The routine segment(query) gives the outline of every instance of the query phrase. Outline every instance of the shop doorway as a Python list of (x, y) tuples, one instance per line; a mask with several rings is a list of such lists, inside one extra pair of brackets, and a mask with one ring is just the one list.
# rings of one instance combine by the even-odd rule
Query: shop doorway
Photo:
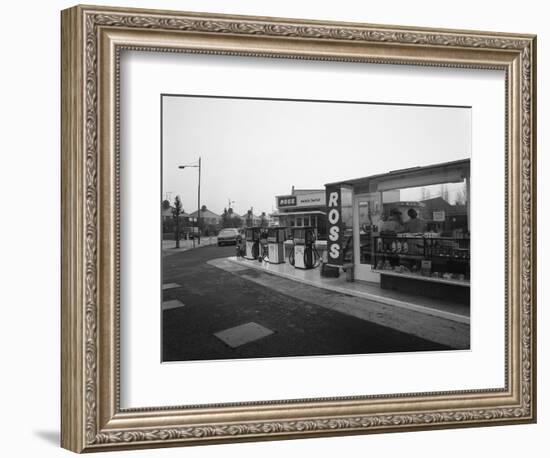
[(372, 237), (374, 233), (378, 231), (382, 216), (382, 193), (376, 192), (371, 193), (355, 194), (353, 201), (353, 253), (355, 276), (357, 280), (380, 283), (380, 274), (372, 271), (373, 256)]

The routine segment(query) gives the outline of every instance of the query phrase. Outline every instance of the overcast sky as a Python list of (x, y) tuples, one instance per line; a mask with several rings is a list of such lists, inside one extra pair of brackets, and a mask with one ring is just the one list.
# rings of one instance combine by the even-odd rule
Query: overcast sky
[(275, 196), (289, 194), (293, 185), (297, 188), (323, 188), (326, 183), (387, 172), (393, 170), (467, 158), (471, 157), (471, 109), (459, 107), (421, 107), (417, 106), (233, 99), (163, 96), (163, 197), (180, 195), (186, 213), (197, 209), (197, 168), (178, 170), (180, 164), (196, 164), (200, 155), (202, 159), (201, 203), (219, 215), (228, 204), (228, 199), (234, 201), (233, 208), (241, 214), (253, 206), (255, 215), (275, 209)]

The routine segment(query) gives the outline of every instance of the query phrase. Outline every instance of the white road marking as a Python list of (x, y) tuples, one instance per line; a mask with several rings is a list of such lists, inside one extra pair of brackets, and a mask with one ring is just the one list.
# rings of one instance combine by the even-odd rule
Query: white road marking
[(167, 283), (162, 285), (162, 290), (165, 290), (177, 288), (181, 287), (182, 286), (176, 283)]
[(170, 300), (168, 301), (164, 301), (162, 304), (162, 311), (168, 310), (171, 309), (183, 307), (185, 304), (178, 300)]
[(235, 348), (250, 342), (258, 340), (274, 333), (272, 331), (254, 322), (250, 322), (245, 324), (241, 325), (221, 331), (213, 334), (229, 346)]

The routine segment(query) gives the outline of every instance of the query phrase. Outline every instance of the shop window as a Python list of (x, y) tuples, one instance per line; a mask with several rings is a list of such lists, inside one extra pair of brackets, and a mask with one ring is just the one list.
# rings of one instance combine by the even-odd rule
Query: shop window
[[(393, 203), (394, 207), (399, 206), (404, 232), (428, 232), (450, 237), (469, 237), (469, 199), (466, 180), (455, 183), (445, 183), (421, 187), (409, 188), (400, 190), (400, 202)], [(411, 223), (409, 212), (411, 207), (416, 213), (418, 222)], [(390, 211), (391, 203), (384, 203), (384, 210)]]
[(382, 223), (381, 204), (381, 197), (380, 193), (376, 192), (357, 196), (359, 223), (359, 262), (362, 264), (372, 264), (373, 235), (377, 233)]
[(470, 248), (468, 182), (465, 180), (456, 182), (449, 182), (425, 186), (400, 189), (397, 199), (389, 199), (384, 194), (382, 221), (379, 233), (372, 236), (371, 241), (372, 258), (370, 262), (377, 272), (393, 271), (393, 275), (417, 275), (438, 279), (435, 281), (459, 282), (468, 282), (470, 271)]

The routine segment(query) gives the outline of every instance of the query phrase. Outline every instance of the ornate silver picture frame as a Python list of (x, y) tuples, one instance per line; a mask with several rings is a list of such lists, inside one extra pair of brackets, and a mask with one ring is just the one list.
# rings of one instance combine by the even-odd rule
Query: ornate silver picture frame
[[(78, 6), (62, 11), (62, 112), (61, 153), (62, 237), (61, 344), (62, 367), (61, 446), (69, 450), (83, 452), (259, 440), (265, 440), (526, 423), (536, 422), (536, 37), (532, 35), (390, 26), (86, 6)], [(501, 197), (505, 201), (504, 230), (504, 349), (504, 386), (450, 391), (355, 395), (344, 391), (336, 396), (237, 402), (128, 408), (121, 407), (120, 298), (120, 134), (121, 54), (126, 51), (149, 53), (179, 53), (315, 61), (504, 71), (505, 78), (504, 152), (505, 184)]]

